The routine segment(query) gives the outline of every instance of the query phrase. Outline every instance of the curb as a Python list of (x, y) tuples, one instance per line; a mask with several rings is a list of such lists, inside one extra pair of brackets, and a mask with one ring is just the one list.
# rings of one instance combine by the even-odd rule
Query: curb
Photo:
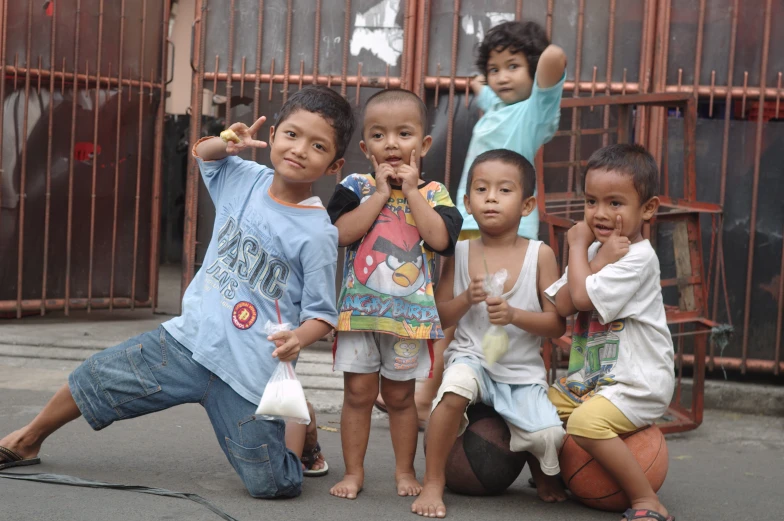
[[(733, 382), (729, 381), (705, 380), (704, 408), (732, 412), (778, 417), (784, 417), (784, 386)], [(298, 366), (298, 372), (308, 396), (317, 412), (332, 414), (339, 413), (342, 406), (343, 396), (343, 379), (339, 373), (333, 373), (331, 369), (331, 345), (321, 340), (305, 350)], [(4, 338), (0, 345), (0, 363), (12, 366), (64, 371), (68, 372), (97, 350), (91, 345), (76, 346), (68, 342), (59, 341), (57, 346), (49, 345), (24, 345), (13, 341), (9, 342)], [(681, 403), (690, 407), (693, 387), (692, 380), (684, 378), (681, 383)]]

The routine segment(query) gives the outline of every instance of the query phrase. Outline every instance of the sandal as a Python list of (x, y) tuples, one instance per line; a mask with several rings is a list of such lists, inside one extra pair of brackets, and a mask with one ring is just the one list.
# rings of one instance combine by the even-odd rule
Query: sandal
[(630, 521), (649, 518), (658, 521), (675, 521), (675, 517), (671, 516), (666, 517), (659, 513), (655, 511), (646, 509), (634, 509), (630, 508), (623, 513), (622, 518), (626, 519)]
[(325, 459), (323, 462), (323, 468), (315, 470), (313, 470), (314, 464), (318, 461), (318, 457), (321, 452), (321, 446), (317, 443), (312, 449), (303, 451), (301, 461), (305, 468), (303, 471), (303, 475), (307, 477), (321, 477), (326, 475), (330, 469)]
[(26, 459), (14, 451), (0, 445), (0, 470), (24, 466), (28, 466), (40, 464), (41, 460), (37, 457)]

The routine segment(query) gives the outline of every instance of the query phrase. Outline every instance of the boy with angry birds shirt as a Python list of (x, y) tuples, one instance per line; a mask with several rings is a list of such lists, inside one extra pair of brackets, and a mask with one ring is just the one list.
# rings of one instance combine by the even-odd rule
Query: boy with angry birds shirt
[(430, 148), (432, 139), (425, 131), (426, 107), (414, 93), (402, 90), (384, 90), (372, 96), (365, 106), (361, 149), (374, 167), (374, 173), (349, 175), (337, 188), (328, 206), (328, 211), (339, 232), (339, 245), (347, 247), (344, 271), (344, 284), (338, 304), (339, 318), (334, 353), (334, 369), (344, 371), (344, 403), (341, 418), (341, 433), (346, 472), (344, 479), (329, 491), (337, 497), (355, 499), (364, 485), (364, 457), (367, 449), (372, 407), (380, 391), (387, 406), (396, 461), (395, 479), (399, 496), (418, 495), (421, 490), (413, 465), (418, 433), (418, 420), (414, 397), (415, 379), (431, 375), (433, 359), (431, 341), (444, 337), (434, 301), (432, 276), (435, 269), (435, 254), (449, 255), (453, 253), (462, 220), (442, 183), (422, 180), (417, 164)]

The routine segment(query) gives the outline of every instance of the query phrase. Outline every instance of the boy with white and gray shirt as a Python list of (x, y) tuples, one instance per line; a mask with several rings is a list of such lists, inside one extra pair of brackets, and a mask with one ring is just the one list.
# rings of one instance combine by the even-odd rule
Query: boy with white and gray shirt
[[(447, 259), (436, 292), (436, 301), (443, 328), (456, 324), (455, 338), (445, 352), (446, 370), (434, 404), (427, 432), (426, 470), (423, 491), (411, 510), (424, 517), (444, 517), (446, 513), (443, 496), (447, 458), (458, 435), (464, 431), (468, 423), (466, 410), (469, 405), (482, 402), (494, 408), (505, 420), (511, 432), (510, 449), (517, 452), (527, 451), (533, 455), (528, 460), (540, 498), (548, 502), (565, 499), (562, 489), (557, 495), (558, 451), (563, 441), (564, 431), (556, 410), (547, 398), (546, 372), (540, 351), (542, 337), (560, 337), (565, 329), (565, 321), (557, 312), (555, 305), (544, 297), (544, 290), (558, 279), (558, 269), (553, 250), (543, 243), (519, 236), (517, 232), (521, 217), (530, 214), (536, 204), (534, 193), (535, 174), (533, 166), (520, 154), (507, 150), (491, 150), (478, 156), (469, 170), (465, 206), (479, 225), (481, 238), (457, 243), (454, 259)], [(508, 351), (494, 362), (489, 362), (483, 353), (483, 336), (491, 325), (503, 327), (509, 338)], [(500, 297), (487, 296), (484, 286), (485, 278), (502, 269), (510, 273)]]

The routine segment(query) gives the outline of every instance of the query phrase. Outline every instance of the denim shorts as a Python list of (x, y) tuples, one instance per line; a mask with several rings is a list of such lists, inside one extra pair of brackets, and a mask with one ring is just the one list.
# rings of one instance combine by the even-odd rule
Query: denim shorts
[(256, 405), (243, 398), (228, 385), (193, 359), (192, 353), (178, 342), (161, 326), (157, 330), (145, 333), (91, 356), (69, 376), (69, 389), (83, 416), (94, 430), (101, 430), (116, 421), (135, 417), (187, 403), (199, 403), (205, 408), (222, 450), (252, 496), (262, 498), (295, 497), (300, 494), (303, 476), (301, 464), (296, 455), (285, 447), (285, 424), (281, 421), (263, 420), (255, 417)]

